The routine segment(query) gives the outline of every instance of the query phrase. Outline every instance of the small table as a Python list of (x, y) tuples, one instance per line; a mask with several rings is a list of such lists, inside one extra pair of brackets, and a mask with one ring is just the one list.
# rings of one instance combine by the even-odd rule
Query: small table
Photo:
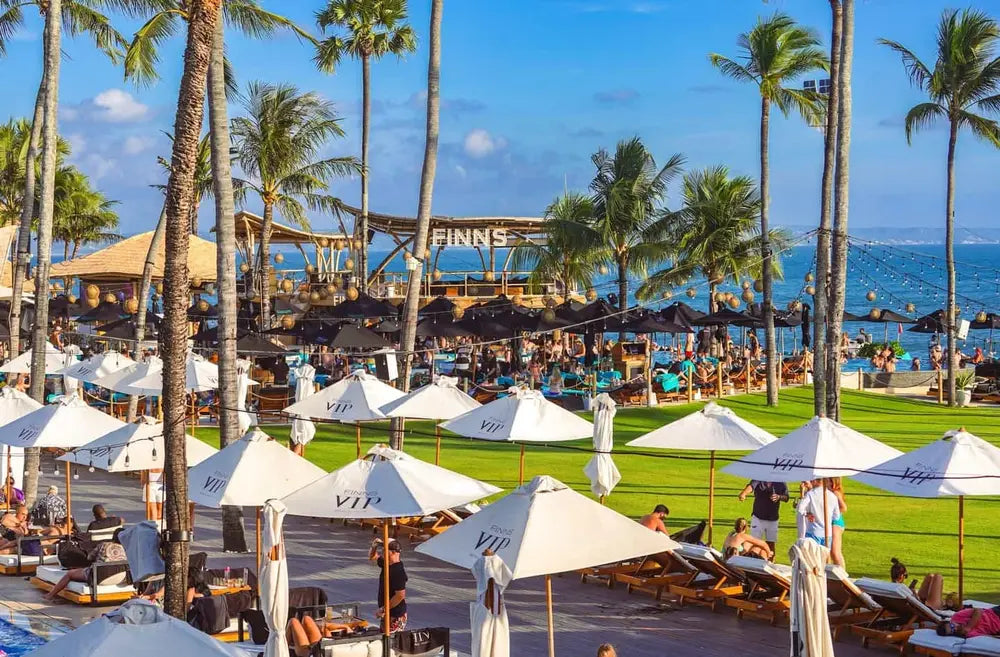
[(214, 596), (238, 593), (244, 591), (251, 591), (251, 587), (245, 584), (235, 584), (231, 586), (209, 585), (208, 587), (211, 595)]

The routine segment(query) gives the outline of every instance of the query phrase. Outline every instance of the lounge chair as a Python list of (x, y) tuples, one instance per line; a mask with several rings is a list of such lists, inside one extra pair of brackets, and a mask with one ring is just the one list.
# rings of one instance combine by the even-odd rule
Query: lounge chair
[(866, 593), (858, 588), (843, 568), (835, 564), (829, 564), (826, 568), (828, 598), (833, 602), (829, 610), (829, 619), (835, 641), (845, 627), (869, 621), (877, 617), (881, 611), (881, 607)]
[(662, 594), (672, 585), (688, 586), (699, 574), (699, 570), (690, 562), (682, 556), (673, 552), (666, 552), (646, 557), (644, 561), (654, 567), (650, 570), (647, 565), (633, 572), (625, 572), (609, 575), (609, 589), (617, 582), (626, 584), (628, 594), (637, 591), (651, 594), (658, 600), (662, 599)]
[(868, 578), (861, 578), (855, 582), (856, 586), (871, 597), (873, 601), (881, 607), (881, 611), (869, 621), (852, 626), (852, 632), (862, 637), (862, 644), (866, 647), (872, 643), (896, 646), (902, 651), (905, 647), (908, 639), (916, 629), (935, 626), (948, 617), (926, 606), (906, 585)]
[(744, 556), (733, 556), (725, 562), (726, 566), (742, 576), (745, 582), (744, 593), (740, 596), (725, 599), (726, 605), (737, 610), (737, 617), (741, 618), (745, 615), (749, 615), (767, 620), (773, 625), (786, 618), (790, 607), (789, 595), (791, 586), (791, 567), (772, 563), (762, 559)]
[(28, 575), (34, 574), (39, 565), (58, 565), (58, 558), (55, 554), (40, 556), (28, 555), (24, 554), (23, 542), (38, 542), (39, 538), (31, 537), (20, 537), (17, 542), (16, 553), (7, 555), (0, 555), (0, 574), (5, 576)]
[(1000, 638), (989, 636), (977, 636), (965, 640), (961, 648), (961, 655), (969, 657), (1000, 657)]
[[(127, 566), (127, 562), (97, 563), (91, 566), (91, 577), (89, 582), (70, 582), (66, 589), (60, 592), (59, 596), (78, 605), (111, 605), (126, 601), (135, 596), (134, 587), (128, 579), (119, 584), (96, 584), (105, 569)], [(37, 567), (35, 576), (30, 579), (30, 583), (37, 588), (46, 592), (51, 591), (68, 570), (56, 565), (52, 566), (42, 565)]]
[(930, 657), (953, 657), (961, 654), (962, 648), (966, 641), (964, 638), (955, 636), (938, 636), (935, 629), (917, 629), (909, 637), (906, 644), (910, 650), (918, 654)]
[(669, 584), (669, 592), (677, 597), (680, 606), (687, 602), (708, 606), (714, 610), (717, 602), (743, 593), (743, 579), (741, 575), (726, 565), (719, 551), (704, 546), (683, 543), (674, 551), (698, 569), (699, 575), (686, 584)]

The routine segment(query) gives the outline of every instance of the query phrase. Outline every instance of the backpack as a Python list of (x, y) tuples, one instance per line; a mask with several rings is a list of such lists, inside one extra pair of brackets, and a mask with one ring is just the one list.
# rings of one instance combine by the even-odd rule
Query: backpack
[(207, 634), (218, 634), (224, 631), (230, 623), (227, 601), (225, 596), (208, 596), (194, 599), (187, 615), (188, 624), (197, 629)]
[(89, 551), (83, 547), (78, 539), (68, 538), (60, 541), (57, 546), (57, 557), (59, 562), (62, 567), (70, 569), (77, 568), (84, 568), (90, 566)]

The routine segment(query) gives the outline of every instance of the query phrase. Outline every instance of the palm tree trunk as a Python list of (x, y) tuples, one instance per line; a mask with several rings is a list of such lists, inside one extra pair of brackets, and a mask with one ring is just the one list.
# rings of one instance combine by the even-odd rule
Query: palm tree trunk
[[(151, 237), (144, 264), (138, 299), (138, 307), (136, 315), (136, 329), (135, 334), (137, 359), (140, 345), (145, 339), (147, 308), (156, 256), (163, 242), (166, 224), (166, 206), (164, 205), (161, 211), (158, 221)], [(137, 416), (138, 402), (138, 395), (130, 395), (127, 417), (129, 423), (134, 422)], [(150, 413), (148, 407), (146, 413)]]
[[(10, 327), (10, 348), (12, 357), (20, 354), (20, 328), (22, 303), (24, 284), (30, 259), (31, 228), (34, 212), (35, 184), (35, 165), (38, 157), (43, 123), (45, 78), (44, 72), (37, 93), (26, 159), (25, 184), (16, 251), (16, 260), (13, 275), (12, 288), (12, 296), (8, 326)], [(47, 30), (42, 44), (48, 43)], [(46, 62), (48, 57), (42, 57)]]
[[(362, 140), (361, 204), (361, 216), (359, 236), (362, 241), (362, 247), (359, 253), (358, 271), (359, 275), (359, 287), (361, 291), (367, 293), (368, 289), (368, 250), (369, 194), (368, 190), (369, 182), (369, 137), (371, 108), (370, 93), (370, 58), (363, 55), (362, 60), (363, 78), (362, 83), (363, 93)], [(413, 250), (416, 255), (418, 242), (414, 242)]]
[[(220, 449), (239, 439), (239, 430), (237, 408), (237, 374), (236, 363), (237, 317), (238, 305), (236, 289), (236, 239), (234, 217), (235, 212), (230, 157), (230, 137), (224, 73), (224, 21), (219, 20), (216, 26), (208, 77), (210, 146), (215, 206), (215, 227), (217, 247), (218, 352), (219, 384), (218, 394), (219, 412)], [(223, 509), (223, 550), (233, 552), (247, 552), (242, 508), (226, 505)]]
[(956, 277), (954, 255), (954, 206), (955, 184), (955, 155), (959, 125), (957, 121), (953, 120), (950, 125), (947, 168), (946, 217), (945, 250), (946, 248), (947, 288), (946, 325), (947, 335), (947, 396), (949, 406), (956, 406), (956, 374), (955, 351), (956, 316), (956, 294), (955, 289)]
[[(821, 203), (819, 227), (817, 238), (813, 338), (814, 351), (813, 374), (814, 414), (826, 415), (826, 388), (827, 354), (830, 350), (827, 341), (828, 278), (830, 274), (831, 218), (831, 205), (836, 152), (837, 114), (839, 102), (839, 86), (831, 83), (827, 103), (827, 110), (824, 140), (824, 164), (821, 187)], [(831, 80), (836, 80), (839, 72), (842, 10), (840, 0), (830, 0), (832, 20), (830, 67)]]
[(72, 252), (70, 257), (74, 259), (77, 257), (79, 249), (81, 245), (82, 244), (78, 241), (74, 241), (73, 243), (73, 247)]
[(827, 360), (827, 394), (826, 413), (831, 419), (839, 420), (841, 379), (840, 348), (842, 321), (845, 304), (845, 292), (847, 268), (847, 239), (849, 194), (849, 155), (850, 151), (852, 99), (851, 84), (854, 32), (854, 0), (843, 0), (839, 76), (834, 82), (839, 88), (836, 170), (834, 184), (834, 210), (831, 265), (830, 304), (828, 311), (828, 343), (830, 347)]
[[(69, 242), (66, 240), (64, 240), (64, 252), (63, 261), (68, 260), (70, 259), (69, 250)], [(74, 251), (75, 253), (75, 248)]]
[(260, 268), (261, 284), (260, 288), (261, 296), (260, 306), (261, 310), (260, 330), (264, 331), (270, 328), (270, 248), (271, 229), (273, 222), (273, 205), (265, 200), (264, 205), (260, 244)]
[[(628, 256), (627, 252), (622, 252), (619, 256), (617, 265), (618, 269), (618, 287), (619, 301), (618, 305), (620, 313), (619, 320), (624, 320), (624, 313), (628, 308), (628, 293), (629, 289), (628, 280)], [(625, 341), (626, 332), (619, 332), (618, 337), (619, 342)]]
[[(417, 264), (416, 268), (409, 271), (407, 291), (405, 299), (401, 345), (403, 353), (402, 383), (404, 392), (409, 390), (413, 352), (418, 314), (418, 307), (424, 252), (417, 246), (426, 244), (430, 225), (434, 182), (436, 170), (439, 133), (441, 42), (441, 24), (444, 0), (432, 0), (429, 40), (429, 59), (427, 85), (427, 102), (425, 148), (420, 187), (417, 218), (417, 228), (414, 240), (413, 256)], [(394, 421), (392, 436), (393, 443), (398, 445), (402, 435), (402, 421)]]
[(761, 97), (760, 145), (760, 183), (761, 205), (760, 215), (763, 295), (762, 301), (765, 336), (766, 370), (766, 387), (767, 405), (778, 406), (777, 358), (773, 314), (772, 288), (773, 282), (772, 259), (769, 235), (769, 117), (770, 103), (767, 98)]
[(162, 362), (165, 458), (165, 520), (164, 551), (166, 566), (164, 609), (176, 618), (185, 618), (190, 527), (185, 436), (186, 403), (185, 386), (185, 369), (189, 280), (187, 257), (190, 238), (190, 209), (194, 199), (194, 174), (203, 114), (208, 68), (221, 0), (192, 0), (189, 12), (187, 43), (175, 121), (171, 170), (166, 193), (166, 242), (164, 272), (164, 319), (160, 336)]
[[(45, 354), (48, 337), (48, 306), (55, 190), (55, 176), (58, 165), (58, 104), (61, 46), (62, 9), (60, 0), (49, 0), (46, 16), (46, 35), (44, 75), (44, 99), (42, 121), (40, 196), (38, 224), (37, 261), (35, 273), (35, 319), (32, 336), (32, 352), (30, 394), (38, 402), (45, 404)], [(37, 495), (39, 452), (38, 448), (30, 448), (25, 453), (25, 494), (27, 502), (32, 503)]]

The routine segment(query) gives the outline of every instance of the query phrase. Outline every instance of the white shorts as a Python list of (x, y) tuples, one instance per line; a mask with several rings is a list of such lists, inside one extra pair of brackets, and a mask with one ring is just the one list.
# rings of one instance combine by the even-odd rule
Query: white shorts
[(763, 540), (767, 542), (776, 543), (778, 538), (778, 531), (779, 525), (778, 521), (772, 521), (762, 520), (752, 515), (750, 533), (752, 537)]

